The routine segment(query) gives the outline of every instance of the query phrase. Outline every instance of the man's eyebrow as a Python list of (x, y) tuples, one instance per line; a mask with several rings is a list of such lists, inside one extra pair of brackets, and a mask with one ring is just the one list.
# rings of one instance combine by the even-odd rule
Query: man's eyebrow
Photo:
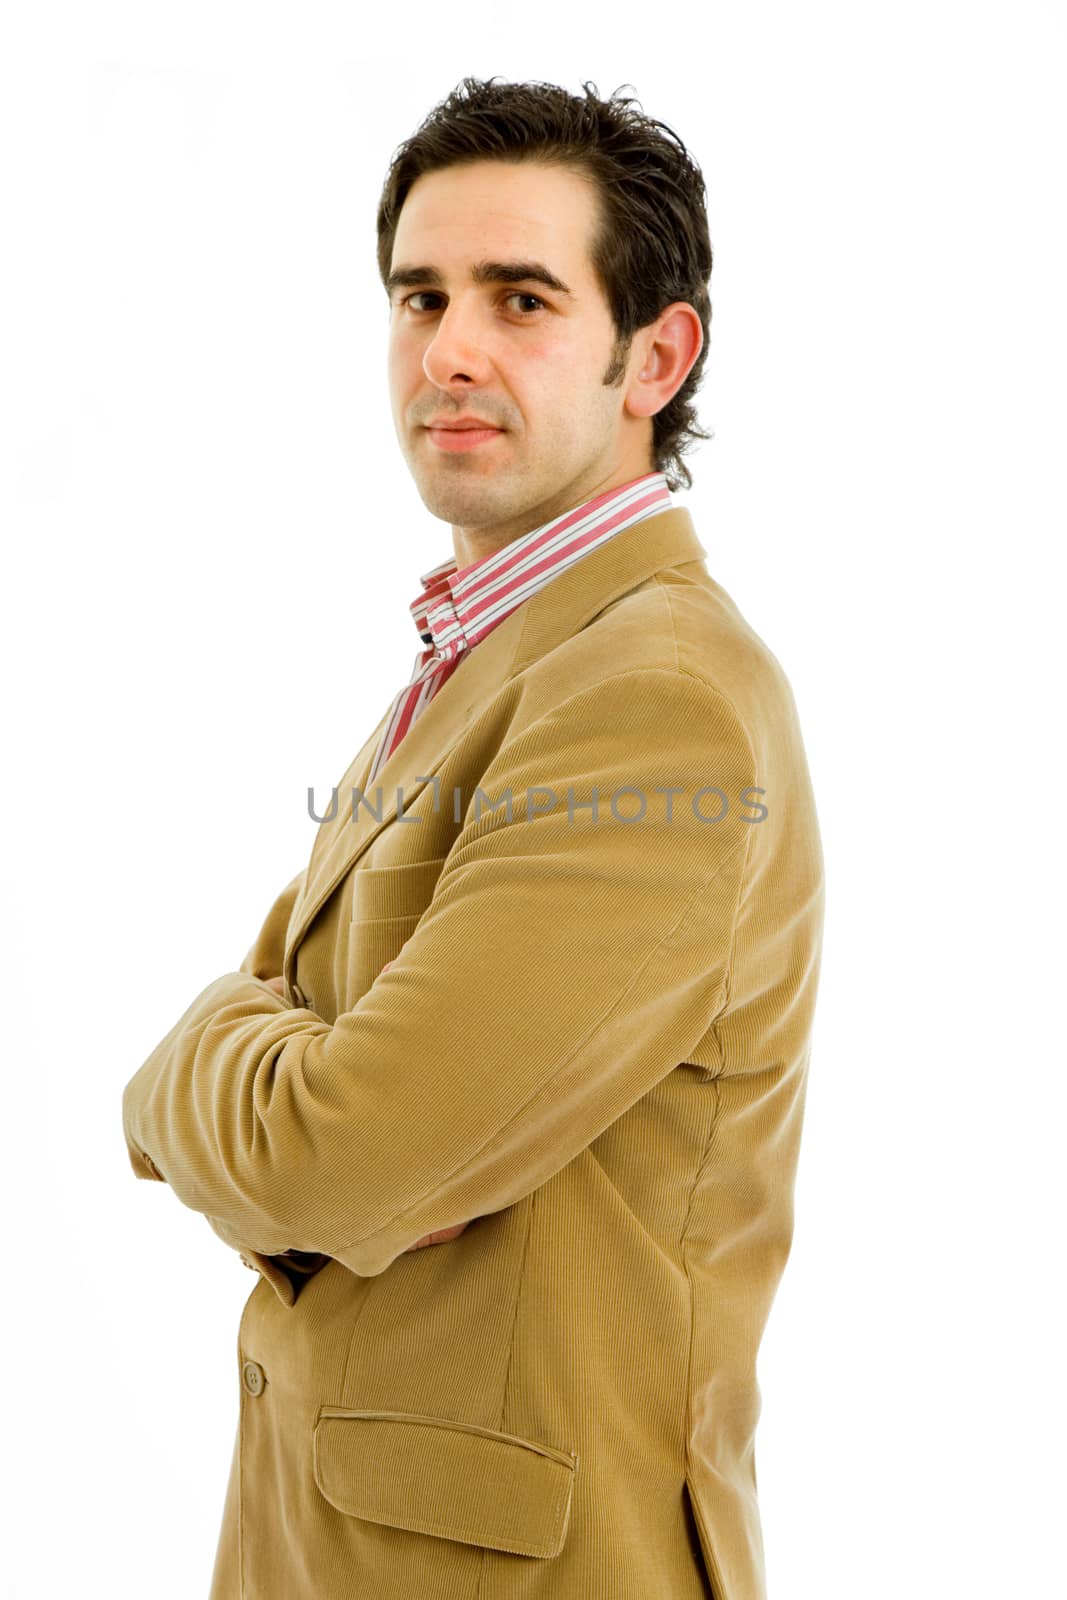
[[(556, 293), (571, 299), (575, 298), (569, 287), (542, 262), (527, 260), (495, 261), (484, 260), (472, 265), (470, 278), (476, 284), (536, 282)], [(395, 289), (431, 285), (439, 288), (444, 280), (436, 267), (428, 266), (404, 266), (393, 269), (388, 276), (385, 286), (390, 299)]]

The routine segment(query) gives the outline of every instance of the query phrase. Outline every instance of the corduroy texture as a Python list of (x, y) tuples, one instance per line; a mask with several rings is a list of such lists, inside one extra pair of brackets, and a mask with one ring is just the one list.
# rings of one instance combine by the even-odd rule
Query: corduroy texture
[[(816, 812), (793, 697), (778, 661), (707, 572), (688, 510), (676, 507), (621, 532), (511, 613), (441, 688), (357, 804), (384, 719), (340, 782), (338, 814), (319, 828), (308, 866), (282, 891), (240, 969), (208, 984), (126, 1087), (122, 1110), (131, 1163), (140, 1177), (159, 1176), (264, 1274), (243, 1312), (236, 1355), (241, 1414), (210, 1599), (530, 1600), (765, 1600), (765, 1577), (756, 1485), (757, 1349), (792, 1240), (793, 1200), (821, 943), (824, 885)], [(409, 1253), (417, 1238), (472, 1219), (458, 1239)], [(285, 1000), (261, 980), (283, 970)]]

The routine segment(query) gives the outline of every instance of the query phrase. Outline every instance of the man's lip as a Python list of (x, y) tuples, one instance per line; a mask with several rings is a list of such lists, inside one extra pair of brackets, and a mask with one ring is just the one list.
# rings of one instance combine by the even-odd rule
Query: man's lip
[(430, 431), (505, 431), (496, 425), (477, 421), (465, 421), (461, 423), (432, 423), (425, 425)]

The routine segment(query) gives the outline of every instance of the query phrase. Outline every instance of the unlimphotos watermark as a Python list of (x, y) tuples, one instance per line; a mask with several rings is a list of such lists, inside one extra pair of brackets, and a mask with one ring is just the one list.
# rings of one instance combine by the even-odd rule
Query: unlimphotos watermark
[[(532, 817), (552, 812), (565, 802), (569, 823), (573, 823), (577, 812), (590, 812), (592, 822), (610, 819), (622, 823), (642, 822), (648, 819), (648, 794), (640, 787), (624, 785), (602, 795), (598, 786), (593, 786), (591, 799), (576, 800), (573, 784), (562, 798), (549, 786), (533, 785), (525, 789), (525, 809), (519, 814)], [(675, 822), (675, 797), (689, 794), (689, 813), (700, 822), (711, 825), (723, 821), (731, 812), (731, 800), (723, 788), (710, 784), (692, 792), (679, 785), (655, 786), (651, 794), (666, 796), (666, 821)], [(757, 824), (767, 819), (768, 806), (750, 797), (766, 795), (765, 788), (750, 787), (739, 792), (734, 813), (742, 823)], [(512, 822), (517, 800), (509, 787), (495, 801), (479, 786), (473, 794), (473, 821), (478, 822), (484, 810), (494, 813), (504, 807), (507, 822)], [(350, 820), (356, 823), (363, 808), (379, 823), (385, 816), (383, 793), (378, 786), (376, 808), (361, 788), (352, 787)], [(328, 810), (322, 816), (315, 811), (315, 788), (308, 786), (308, 814), (317, 824), (336, 820), (339, 808), (339, 790), (334, 785)], [(416, 775), (414, 782), (433, 786), (433, 813), (441, 812), (440, 784), (437, 777)], [(411, 824), (425, 820), (419, 815), (403, 815), (403, 789), (397, 787), (396, 821)], [(453, 788), (452, 817), (458, 823), (465, 820), (461, 788)], [(636, 797), (638, 809), (632, 809), (632, 801), (627, 801), (627, 810), (619, 811), (620, 797)], [(745, 807), (757, 814), (746, 815)]]

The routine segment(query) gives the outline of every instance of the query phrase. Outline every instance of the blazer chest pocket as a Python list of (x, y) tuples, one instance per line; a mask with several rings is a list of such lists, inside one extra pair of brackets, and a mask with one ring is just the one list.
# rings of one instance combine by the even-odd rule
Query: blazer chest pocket
[(312, 1434), (315, 1483), (328, 1502), (347, 1515), (473, 1545), (542, 1558), (558, 1555), (567, 1536), (578, 1455), (502, 1432), (432, 1416), (322, 1406)]
[(357, 869), (353, 876), (352, 914), (348, 932), (348, 1004), (353, 1005), (371, 986), (380, 974), (383, 966), (396, 957), (417, 926), (429, 904), (446, 858), (442, 856), (389, 868)]

